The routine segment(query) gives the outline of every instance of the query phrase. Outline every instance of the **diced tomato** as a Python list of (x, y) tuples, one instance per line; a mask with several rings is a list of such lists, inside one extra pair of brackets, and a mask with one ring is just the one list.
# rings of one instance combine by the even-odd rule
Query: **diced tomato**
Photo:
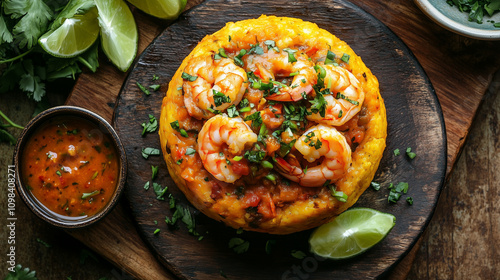
[(244, 208), (253, 207), (254, 207), (258, 206), (261, 200), (261, 198), (257, 195), (254, 193), (250, 191), (248, 191), (242, 199), (242, 203), (244, 206)]
[(247, 175), (251, 172), (250, 171), (248, 164), (248, 161), (245, 159), (239, 160), (241, 161), (235, 161), (231, 159), (230, 161), (231, 163), (231, 168), (234, 173), (240, 175)]

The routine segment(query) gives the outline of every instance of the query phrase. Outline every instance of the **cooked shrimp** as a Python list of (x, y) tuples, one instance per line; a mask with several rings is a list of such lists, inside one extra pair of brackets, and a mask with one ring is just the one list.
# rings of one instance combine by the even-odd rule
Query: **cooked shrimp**
[(292, 85), (280, 88), (280, 92), (266, 97), (267, 99), (279, 101), (297, 101), (302, 99), (304, 94), (310, 94), (317, 79), (316, 72), (314, 71), (313, 64), (306, 55), (297, 51), (293, 55), (297, 62), (289, 62), (289, 54), (283, 50), (278, 53), (272, 50), (269, 51), (261, 55), (256, 55), (250, 56), (247, 60), (249, 69), (257, 73), (262, 79), (262, 80), (267, 82), (276, 80), (276, 77), (288, 77), (293, 74)]
[[(198, 152), (205, 168), (209, 172), (217, 179), (231, 184), (245, 174), (240, 174), (233, 169), (232, 165), (228, 164), (228, 160), (243, 154), (246, 146), (257, 142), (257, 136), (245, 122), (240, 118), (230, 118), (225, 115), (217, 115), (206, 121), (198, 136)], [(226, 150), (229, 154), (225, 154)]]
[(323, 158), (319, 165), (305, 169), (301, 167), (297, 160), (295, 160), (289, 156), (287, 161), (281, 158), (277, 158), (277, 169), (283, 176), (306, 187), (316, 187), (324, 185), (328, 181), (334, 181), (339, 179), (344, 176), (351, 163), (351, 150), (344, 136), (334, 128), (322, 125), (317, 125), (306, 131), (296, 142), (294, 146), (303, 156), (305, 160), (311, 163)]
[(365, 97), (365, 94), (357, 78), (350, 72), (342, 67), (330, 65), (322, 65), (326, 73), (324, 80), (325, 87), (329, 89), (333, 94), (323, 95), (327, 104), (325, 112), (325, 117), (321, 117), (319, 113), (317, 113), (307, 116), (307, 119), (313, 121), (324, 124), (335, 126), (339, 126), (344, 124), (360, 111)]
[(184, 70), (184, 72), (196, 78), (194, 81), (185, 80), (183, 84), (184, 96), (184, 101), (189, 114), (193, 117), (199, 119), (209, 118), (214, 115), (209, 109), (223, 111), (232, 104), (238, 104), (241, 100), (247, 88), (247, 76), (245, 70), (235, 65), (232, 59), (224, 58), (215, 60), (210, 56), (192, 58)]

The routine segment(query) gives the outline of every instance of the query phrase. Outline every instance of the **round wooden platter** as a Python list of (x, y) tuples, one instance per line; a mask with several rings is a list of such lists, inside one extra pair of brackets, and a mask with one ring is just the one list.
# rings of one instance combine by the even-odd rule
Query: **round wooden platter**
[[(446, 165), (446, 134), (441, 109), (432, 86), (421, 66), (403, 42), (383, 24), (360, 8), (346, 1), (287, 1), (281, 0), (227, 1), (215, 0), (206, 2), (185, 13), (162, 33), (141, 55), (122, 88), (114, 115), (114, 124), (127, 152), (129, 172), (126, 193), (132, 216), (141, 235), (164, 265), (182, 279), (304, 279), (367, 279), (380, 277), (405, 256), (424, 230), (432, 215), (444, 180)], [(355, 258), (340, 262), (321, 259), (309, 252), (308, 241), (311, 230), (284, 236), (247, 232), (239, 234), (235, 230), (208, 218), (192, 207), (170, 178), (165, 164), (160, 156), (150, 156), (146, 161), (140, 153), (143, 147), (160, 148), (157, 132), (141, 136), (143, 122), (147, 122), (149, 113), (159, 119), (162, 102), (168, 83), (184, 58), (205, 35), (213, 33), (224, 26), (226, 22), (258, 17), (262, 14), (295, 17), (316, 23), (348, 43), (378, 78), (387, 109), (388, 129), (387, 147), (375, 179), (382, 186), (379, 191), (369, 188), (354, 206), (372, 208), (395, 215), (397, 220), (396, 225), (386, 239), (365, 253)], [(191, 235), (180, 220), (177, 227), (168, 227), (164, 218), (173, 216), (168, 201), (158, 201), (152, 188), (145, 190), (144, 185), (148, 180), (168, 187), (168, 192), (195, 215), (196, 229), (204, 239)], [(387, 201), (389, 183), (409, 182), (409, 190), (395, 205)], [(238, 255), (227, 245), (233, 236), (250, 242), (249, 251)], [(161, 89), (146, 96), (137, 86), (137, 82), (146, 87), (153, 84), (162, 84)], [(408, 146), (418, 155), (410, 161), (405, 153)], [(267, 240), (275, 240), (270, 254), (266, 254), (265, 247)], [(159, 166), (158, 177), (151, 180), (151, 166)], [(294, 250), (305, 252), (305, 258), (299, 259), (290, 254)], [(411, 206), (404, 200), (411, 196), (414, 202)], [(399, 149), (402, 155), (394, 156), (394, 149)], [(159, 76), (159, 80), (153, 81), (153, 75)], [(162, 230), (154, 235), (156, 229)]]

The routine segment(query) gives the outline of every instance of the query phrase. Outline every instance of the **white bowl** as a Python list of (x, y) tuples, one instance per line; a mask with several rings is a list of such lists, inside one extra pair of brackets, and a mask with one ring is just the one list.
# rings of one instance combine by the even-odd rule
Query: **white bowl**
[(500, 40), (500, 28), (493, 27), (493, 23), (487, 21), (492, 20), (496, 22), (500, 22), (500, 13), (498, 12), (491, 17), (487, 15), (484, 16), (482, 24), (468, 21), (468, 13), (462, 12), (455, 6), (451, 6), (445, 2), (447, 0), (414, 0), (417, 5), (424, 13), (438, 24), (451, 31), (471, 38), (483, 40)]

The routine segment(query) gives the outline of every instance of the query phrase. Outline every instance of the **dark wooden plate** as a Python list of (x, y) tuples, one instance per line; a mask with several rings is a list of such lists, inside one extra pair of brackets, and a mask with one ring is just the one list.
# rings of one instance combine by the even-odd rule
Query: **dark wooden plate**
[[(126, 196), (139, 232), (160, 260), (179, 277), (189, 279), (255, 279), (364, 279), (380, 277), (405, 256), (424, 230), (432, 215), (444, 180), (446, 165), (446, 134), (441, 109), (432, 86), (420, 65), (404, 43), (383, 24), (360, 8), (346, 1), (287, 1), (281, 0), (229, 1), (215, 0), (205, 2), (184, 14), (161, 34), (141, 55), (123, 86), (114, 115), (114, 124), (126, 150), (129, 168)], [(160, 147), (157, 132), (141, 137), (142, 123), (148, 120), (148, 113), (159, 118), (162, 100), (168, 83), (183, 59), (205, 35), (213, 33), (224, 26), (226, 22), (258, 17), (262, 14), (295, 17), (316, 23), (348, 43), (378, 78), (387, 109), (388, 129), (387, 147), (375, 179), (383, 187), (378, 191), (369, 188), (354, 206), (372, 208), (395, 215), (397, 219), (396, 225), (386, 239), (362, 255), (346, 261), (336, 262), (319, 258), (309, 253), (308, 240), (311, 231), (282, 236), (246, 232), (238, 235), (236, 231), (208, 218), (193, 208), (174, 184), (161, 157), (157, 156), (146, 160), (140, 155), (143, 147)], [(151, 179), (151, 165), (160, 166), (159, 176), (153, 181), (169, 187), (168, 191), (196, 215), (197, 229), (204, 237), (201, 241), (189, 234), (182, 222), (177, 229), (169, 228), (164, 219), (173, 216), (167, 201), (158, 201), (152, 189), (146, 191), (142, 186)], [(387, 200), (389, 183), (409, 182), (409, 192), (396, 204), (389, 204)], [(250, 241), (250, 251), (239, 255), (228, 248), (228, 241), (234, 236)], [(136, 82), (146, 86), (161, 82), (162, 89), (147, 96), (137, 87)], [(264, 247), (268, 239), (277, 241), (270, 255), (266, 253)], [(291, 250), (301, 250), (307, 255), (302, 259), (293, 258)], [(418, 156), (410, 161), (404, 153), (409, 146)], [(410, 206), (404, 199), (410, 195), (415, 203)], [(400, 149), (401, 156), (393, 156), (394, 149)], [(151, 81), (154, 74), (161, 78), (157, 81)], [(160, 233), (152, 234), (157, 228), (161, 229)]]

